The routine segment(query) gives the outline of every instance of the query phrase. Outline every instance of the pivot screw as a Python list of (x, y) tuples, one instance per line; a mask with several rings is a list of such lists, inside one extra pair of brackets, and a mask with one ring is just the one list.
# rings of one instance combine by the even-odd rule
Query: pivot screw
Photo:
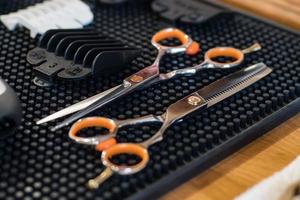
[(197, 96), (190, 96), (188, 99), (188, 103), (191, 105), (196, 106), (200, 104), (202, 100), (200, 100), (202, 99)]
[(138, 75), (134, 75), (132, 76), (131, 76), (130, 80), (135, 83), (138, 83), (142, 81), (143, 79), (144, 78)]

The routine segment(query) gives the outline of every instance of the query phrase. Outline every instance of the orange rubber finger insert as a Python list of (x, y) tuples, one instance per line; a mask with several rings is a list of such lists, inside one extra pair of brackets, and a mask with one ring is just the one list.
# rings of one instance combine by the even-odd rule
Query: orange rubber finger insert
[(115, 138), (110, 138), (106, 140), (101, 142), (97, 145), (96, 145), (95, 149), (100, 152), (105, 150), (111, 147), (112, 147), (112, 146), (117, 144), (117, 142)]
[(116, 169), (119, 167), (125, 168), (124, 167), (124, 165), (120, 166), (116, 165), (110, 161), (110, 157), (111, 158), (114, 156), (121, 154), (133, 154), (141, 158), (141, 161), (138, 163), (137, 164), (128, 166), (128, 168), (132, 169), (132, 172), (136, 172), (144, 168), (149, 160), (149, 157), (148, 152), (146, 149), (139, 145), (130, 143), (120, 143), (122, 144), (117, 144), (105, 150), (102, 155), (102, 159), (104, 159), (108, 167), (112, 167), (112, 169)]
[(189, 38), (185, 33), (178, 29), (174, 28), (167, 28), (169, 29), (164, 29), (156, 33), (152, 38), (152, 42), (158, 43), (159, 42), (162, 40), (166, 39), (175, 38), (179, 40), (182, 44), (186, 44), (189, 40)]
[[(210, 49), (205, 55), (205, 59), (210, 61), (211, 62), (221, 64), (235, 64), (240, 63), (242, 62), (244, 58), (244, 54), (239, 50), (234, 48), (228, 47), (218, 47), (216, 48)], [(211, 60), (217, 57), (231, 57), (235, 59), (236, 60), (230, 63), (222, 63)]]
[(102, 117), (89, 117), (76, 121), (78, 122), (74, 123), (69, 132), (69, 135), (72, 136), (76, 136), (77, 133), (82, 129), (90, 127), (102, 127), (108, 129), (110, 133), (114, 132), (115, 128), (116, 130), (116, 125), (114, 121), (110, 119)]
[(186, 49), (186, 54), (189, 55), (193, 55), (197, 54), (200, 50), (200, 46), (199, 43), (198, 43), (194, 41), (193, 41), (191, 45)]

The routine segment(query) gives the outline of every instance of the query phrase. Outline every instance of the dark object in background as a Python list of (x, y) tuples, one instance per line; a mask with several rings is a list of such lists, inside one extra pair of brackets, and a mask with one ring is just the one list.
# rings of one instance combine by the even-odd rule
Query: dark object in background
[(21, 121), (21, 108), (17, 96), (13, 90), (13, 89), (8, 86), (1, 78), (0, 80), (0, 139), (13, 133), (15, 130), (19, 125)]
[(196, 2), (192, 0), (186, 0), (182, 1), (174, 0), (156, 0), (152, 2), (152, 6), (153, 11), (157, 12), (164, 18), (171, 21), (176, 21), (178, 20), (182, 22), (189, 23), (194, 23), (194, 24), (203, 22), (212, 17), (222, 12), (222, 9), (219, 8), (215, 6), (213, 7), (207, 4), (199, 4), (199, 2)]
[(34, 80), (35, 83), (40, 86), (49, 86), (58, 79), (77, 80), (85, 78), (90, 75), (108, 75), (119, 71), (128, 63), (134, 59), (140, 52), (139, 48), (131, 47), (118, 40), (102, 35), (93, 29), (54, 29), (48, 31), (42, 35), (36, 48), (28, 52), (27, 57), (27, 61), (31, 64), (35, 66), (33, 70), (36, 76)]

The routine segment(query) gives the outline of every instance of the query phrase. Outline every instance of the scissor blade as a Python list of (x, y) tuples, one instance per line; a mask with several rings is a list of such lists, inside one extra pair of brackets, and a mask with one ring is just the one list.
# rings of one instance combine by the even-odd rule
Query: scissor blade
[(112, 88), (98, 94), (84, 100), (70, 106), (63, 109), (48, 116), (36, 122), (37, 125), (41, 124), (57, 119), (73, 113), (83, 109), (89, 106), (98, 100), (102, 98), (111, 92), (121, 86), (119, 85)]
[(127, 85), (124, 84), (120, 85), (114, 90), (107, 94), (103, 97), (100, 99), (99, 99), (84, 109), (74, 114), (68, 118), (51, 129), (53, 131), (55, 131), (63, 127), (68, 125), (86, 115), (103, 106), (111, 102), (119, 97), (124, 95), (128, 93), (134, 89), (134, 88), (130, 86), (125, 86)]
[(272, 70), (263, 63), (260, 63), (253, 65), (234, 73), (219, 80), (214, 82), (211, 84), (196, 92), (207, 101), (207, 105), (209, 107), (215, 104), (236, 93), (247, 87), (269, 74)]

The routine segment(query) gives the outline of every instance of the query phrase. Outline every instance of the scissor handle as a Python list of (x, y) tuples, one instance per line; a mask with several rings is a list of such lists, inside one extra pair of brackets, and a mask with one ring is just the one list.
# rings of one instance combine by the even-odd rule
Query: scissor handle
[[(102, 152), (102, 156), (101, 158), (104, 165), (112, 170), (117, 173), (123, 175), (133, 174), (143, 169), (147, 164), (149, 160), (149, 155), (147, 149), (138, 144), (128, 143), (121, 143), (114, 145), (107, 149)], [(111, 160), (112, 157), (121, 154), (132, 154), (138, 156), (141, 160), (141, 161), (134, 165), (127, 166), (123, 164), (121, 165), (114, 164)]]
[[(158, 49), (163, 49), (167, 51), (170, 53), (184, 52), (189, 55), (193, 55), (197, 53), (198, 53), (200, 48), (198, 43), (194, 41), (186, 34), (180, 30), (175, 28), (168, 28), (159, 31), (153, 36), (151, 41), (154, 46)], [(165, 39), (169, 39), (170, 38), (175, 38), (179, 40), (182, 44), (178, 46), (166, 46), (162, 45), (158, 42)]]
[[(216, 66), (217, 67), (223, 68), (226, 67), (232, 67), (240, 64), (244, 59), (244, 53), (240, 50), (235, 48), (229, 47), (215, 47), (217, 48), (213, 48), (207, 51), (205, 55), (205, 60), (208, 64), (212, 64)], [(217, 57), (231, 57), (235, 59), (235, 61), (229, 62), (224, 63), (220, 62), (213, 61), (214, 57), (215, 59)]]
[[(116, 141), (114, 137), (117, 129), (118, 128), (116, 122), (108, 118), (100, 117), (90, 117), (82, 119), (81, 119), (74, 123), (69, 131), (69, 137), (75, 141), (82, 144), (92, 145), (96, 145), (96, 149), (99, 148), (106, 148), (116, 144)], [(81, 130), (90, 127), (100, 127), (108, 129), (109, 133), (108, 135), (91, 137), (81, 137), (77, 136), (78, 132)]]

